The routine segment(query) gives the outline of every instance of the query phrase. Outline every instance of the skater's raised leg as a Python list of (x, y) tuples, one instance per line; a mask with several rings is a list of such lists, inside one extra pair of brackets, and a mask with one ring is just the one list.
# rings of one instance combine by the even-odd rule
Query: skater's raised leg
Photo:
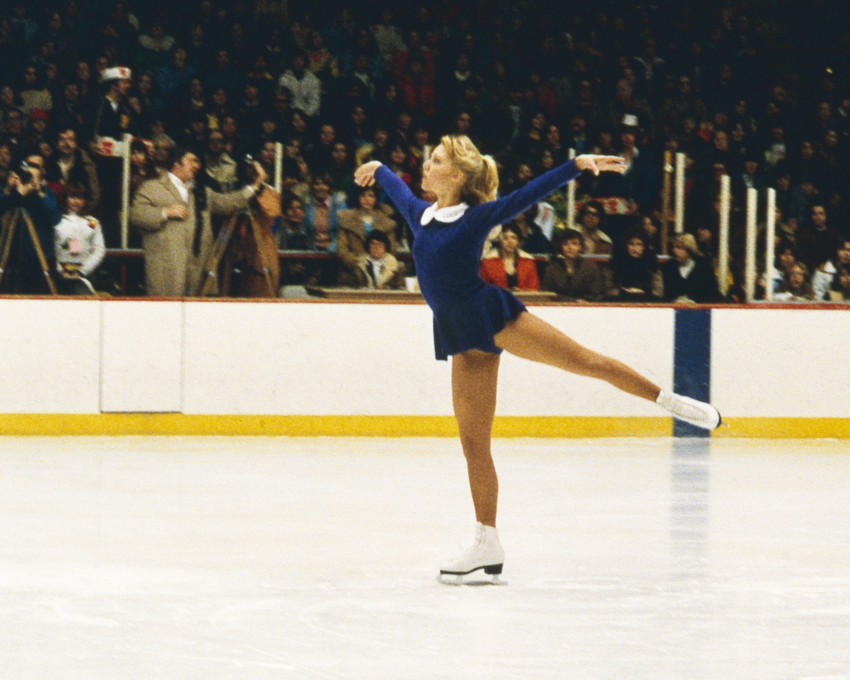
[(494, 341), (497, 346), (517, 356), (556, 367), (577, 374), (603, 380), (625, 392), (657, 403), (677, 418), (706, 429), (715, 429), (720, 423), (720, 414), (709, 404), (671, 393), (663, 392), (660, 387), (618, 360), (602, 355), (579, 344), (554, 327), (530, 313), (524, 312), (514, 321), (508, 322), (504, 329), (494, 336)]

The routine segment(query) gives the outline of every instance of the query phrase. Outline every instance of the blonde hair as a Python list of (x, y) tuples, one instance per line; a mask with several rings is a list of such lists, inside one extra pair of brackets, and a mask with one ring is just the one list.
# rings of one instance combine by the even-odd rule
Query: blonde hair
[(473, 142), (466, 135), (448, 135), (441, 138), (440, 143), (445, 150), (448, 158), (453, 165), (460, 170), (464, 177), (464, 182), (461, 192), (461, 200), (471, 205), (475, 205), (494, 200), (497, 194), (499, 179), (496, 163), (490, 155), (482, 155)]
[(673, 245), (679, 245), (688, 251), (692, 257), (698, 257), (702, 255), (695, 238), (691, 233), (682, 233), (673, 238)]

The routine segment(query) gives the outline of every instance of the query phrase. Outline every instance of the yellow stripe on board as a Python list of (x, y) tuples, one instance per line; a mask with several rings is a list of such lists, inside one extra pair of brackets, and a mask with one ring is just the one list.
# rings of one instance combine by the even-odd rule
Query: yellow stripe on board
[[(187, 415), (175, 413), (110, 413), (104, 414), (0, 414), (0, 435), (14, 436), (37, 435), (57, 436), (92, 435), (224, 435), (247, 436), (378, 436), (397, 437), (414, 436), (457, 437), (457, 427), (452, 416), (285, 416)], [(669, 436), (671, 432), (670, 420), (664, 418), (524, 417), (498, 417), (494, 425), (494, 435), (498, 437), (602, 437), (625, 436)]]
[[(0, 435), (11, 436), (166, 435), (269, 436), (299, 436), (450, 437), (457, 436), (456, 424), (451, 416), (372, 416), (186, 415), (175, 413), (103, 414), (0, 414)], [(495, 419), (494, 432), (495, 437), (583, 438), (604, 437), (667, 437), (672, 435), (671, 420), (667, 418), (543, 417), (500, 416)], [(713, 436), (767, 438), (850, 438), (850, 419), (832, 418), (736, 418), (723, 425)]]
[(846, 439), (850, 438), (850, 418), (763, 418), (738, 418), (730, 419), (728, 426), (724, 424), (712, 434), (716, 437), (755, 438), (773, 439), (826, 438)]

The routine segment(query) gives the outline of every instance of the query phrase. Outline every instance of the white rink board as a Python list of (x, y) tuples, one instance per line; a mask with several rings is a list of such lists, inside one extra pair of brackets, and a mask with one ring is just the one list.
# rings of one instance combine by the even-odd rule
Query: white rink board
[(763, 308), (727, 309), (715, 308), (712, 312), (712, 401), (726, 417), (785, 417), (850, 418), (850, 363), (847, 356), (850, 343), (850, 314), (844, 310), (819, 310), (815, 309), (781, 310)]
[[(664, 387), (672, 385), (673, 371), (674, 310), (670, 308), (605, 308), (585, 306), (542, 306), (529, 309), (581, 344), (622, 361)], [(531, 416), (562, 416), (566, 415), (611, 417), (628, 416), (658, 416), (658, 410), (655, 405), (626, 394), (606, 384), (504, 354), (500, 374), (498, 413), (502, 415)]]
[(102, 304), (102, 321), (101, 410), (105, 412), (180, 412), (182, 408), (182, 368), (183, 304), (179, 302), (114, 301)]
[[(383, 304), (375, 303), (2, 299), (0, 303), (0, 413), (97, 413), (102, 409), (112, 411), (239, 415), (375, 415), (450, 416), (450, 363), (434, 361), (430, 311), (423, 304)], [(712, 398), (726, 417), (850, 417), (850, 365), (843, 359), (850, 331), (850, 315), (839, 309), (772, 309), (759, 307), (712, 310)], [(675, 309), (667, 307), (604, 307), (566, 305), (532, 307), (533, 311), (580, 342), (628, 363), (666, 388), (672, 385)], [(601, 384), (507, 356), (503, 357), (498, 414), (520, 416), (656, 416), (656, 408)]]
[(449, 373), (447, 364), (433, 361), (431, 317), (425, 305), (409, 305), (297, 303), (264, 304), (215, 302), (186, 304), (185, 414), (397, 415), (447, 413)]
[(98, 409), (99, 379), (100, 305), (97, 301), (79, 300), (46, 300), (0, 299), (0, 409), (4, 413), (96, 413)]
[[(325, 304), (240, 305), (222, 304), (187, 304), (185, 413), (333, 415), (451, 415), (450, 364), (434, 360), (431, 313), (423, 305)], [(547, 320), (591, 346), (618, 356), (668, 384), (671, 379), (672, 310), (622, 310), (563, 307), (536, 309)], [(644, 405), (606, 386), (590, 387), (588, 380), (506, 356), (502, 368), (499, 414), (514, 415), (656, 415), (651, 404)], [(629, 346), (621, 346), (623, 324), (631, 329)]]

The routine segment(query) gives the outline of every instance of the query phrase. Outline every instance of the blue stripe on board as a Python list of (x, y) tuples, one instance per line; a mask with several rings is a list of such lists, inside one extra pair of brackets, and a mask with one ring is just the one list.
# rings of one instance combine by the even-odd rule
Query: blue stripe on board
[[(674, 365), (673, 384), (676, 393), (703, 401), (710, 401), (711, 330), (711, 309), (676, 309), (675, 314)], [(673, 437), (709, 436), (709, 432), (679, 421), (674, 421)]]

